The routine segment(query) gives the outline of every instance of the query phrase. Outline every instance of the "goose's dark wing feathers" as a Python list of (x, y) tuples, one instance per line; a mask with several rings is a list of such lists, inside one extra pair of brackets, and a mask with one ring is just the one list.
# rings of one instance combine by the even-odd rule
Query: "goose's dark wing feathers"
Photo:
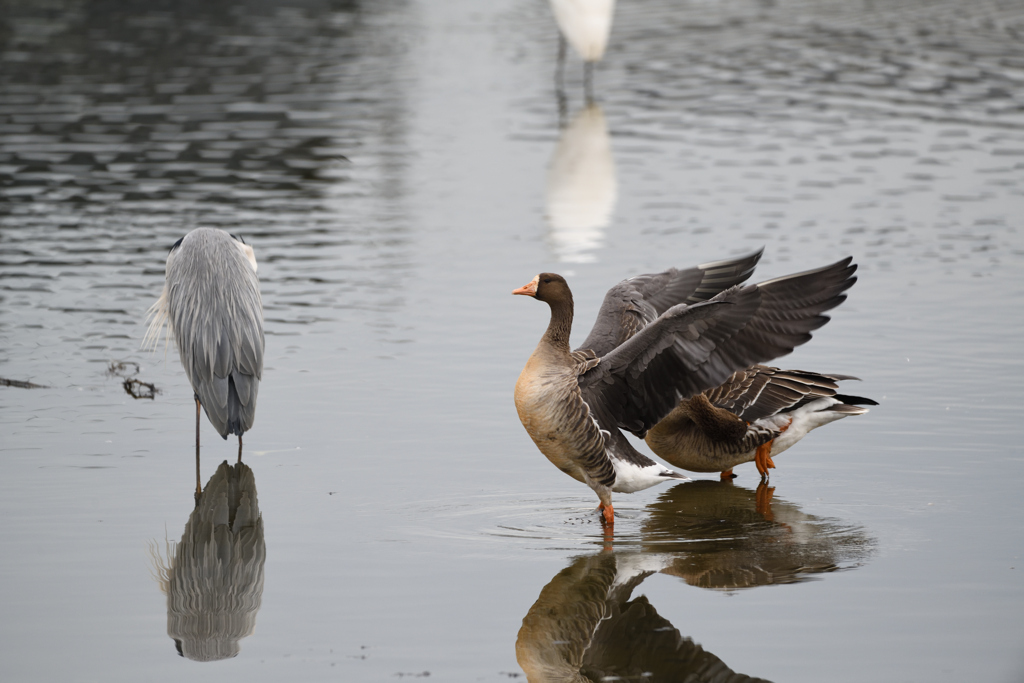
[(600, 357), (606, 355), (670, 308), (681, 303), (694, 304), (707, 300), (728, 288), (741, 283), (750, 277), (764, 249), (738, 258), (707, 263), (683, 270), (673, 268), (661, 273), (640, 275), (621, 281), (607, 292), (593, 328), (579, 349), (591, 349)]
[(610, 427), (601, 421), (613, 415), (617, 426), (642, 438), (650, 428), (671, 411), (679, 401), (722, 384), (734, 371), (784, 355), (811, 338), (811, 332), (825, 324), (829, 318), (821, 314), (845, 301), (844, 291), (854, 284), (856, 267), (849, 257), (829, 266), (756, 284), (732, 287), (704, 303), (674, 306), (602, 358), (600, 363), (578, 378), (583, 395), (605, 430)]
[(792, 410), (818, 398), (835, 396), (838, 388), (837, 381), (859, 379), (853, 376), (836, 374), (830, 375), (799, 370), (782, 370), (778, 368), (760, 365), (755, 365), (735, 373), (720, 386), (703, 392), (709, 401), (717, 407), (730, 411), (745, 421), (750, 422), (788, 410)]

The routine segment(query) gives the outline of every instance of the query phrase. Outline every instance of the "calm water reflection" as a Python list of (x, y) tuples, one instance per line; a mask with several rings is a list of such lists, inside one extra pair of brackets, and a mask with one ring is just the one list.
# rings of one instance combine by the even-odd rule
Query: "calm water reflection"
[[(805, 0), (618, 3), (608, 52), (594, 74), (595, 105), (584, 105), (577, 57), (567, 63), (564, 113), (553, 85), (557, 35), (548, 6), (538, 0), (402, 0), (368, 3), (340, 0), (31, 3), (0, 0), (0, 376), (46, 388), (0, 388), (0, 680), (392, 680), (428, 673), (435, 680), (505, 681), (522, 674), (512, 643), (539, 591), (570, 612), (574, 577), (616, 621), (599, 627), (610, 639), (628, 626), (639, 655), (662, 649), (662, 665), (684, 655), (776, 681), (1017, 681), (1024, 670), (1020, 533), (1024, 386), (1018, 339), (1024, 331), (1024, 111), (1023, 10), (1019, 2)], [(775, 498), (740, 467), (738, 485), (703, 482), (622, 497), (614, 540), (604, 539), (592, 505), (539, 456), (515, 417), (511, 388), (536, 340), (535, 319), (506, 293), (540, 271), (562, 272), (578, 294), (577, 315), (586, 330), (605, 291), (624, 276), (746, 253), (765, 246), (759, 281), (854, 254), (861, 278), (831, 322), (785, 364), (857, 374), (880, 408), (817, 432), (772, 478)], [(248, 532), (194, 507), (190, 390), (175, 355), (141, 353), (145, 311), (160, 293), (167, 247), (198, 224), (242, 234), (258, 255), (268, 340), (259, 414), (245, 441), (245, 463), (260, 472), (260, 507)], [(617, 651), (536, 640), (528, 647), (542, 660), (626, 671)], [(167, 558), (167, 603), (146, 573), (146, 542), (188, 519), (182, 541)], [(196, 585), (223, 539), (245, 566)], [(204, 478), (235, 451), (204, 424)], [(173, 655), (166, 633), (197, 657), (240, 655), (204, 666)], [(156, 385), (152, 400), (135, 400), (122, 385), (128, 378)]]
[(546, 217), (551, 230), (550, 241), (557, 260), (563, 262), (586, 262), (594, 259), (591, 252), (601, 245), (603, 232), (611, 220), (617, 196), (617, 187), (608, 126), (600, 105), (590, 104), (575, 115), (567, 127), (562, 131), (549, 166), (546, 188)]
[(637, 553), (602, 552), (577, 558), (545, 586), (525, 617), (516, 642), (517, 659), (530, 683), (595, 682), (612, 680), (641, 681), (692, 681), (696, 683), (765, 681), (734, 672), (720, 659), (680, 633), (643, 595), (630, 600), (632, 593), (656, 570), (649, 556)]
[(650, 514), (643, 522), (641, 538), (647, 552), (674, 554), (663, 571), (683, 579), (690, 585), (706, 588), (729, 590), (804, 581), (818, 574), (857, 567), (866, 562), (874, 550), (875, 541), (862, 530), (832, 519), (822, 519), (801, 511), (797, 505), (774, 498), (774, 488), (761, 483), (755, 491), (727, 482), (704, 480), (670, 488), (648, 507)]
[[(728, 591), (805, 581), (819, 574), (860, 566), (873, 554), (875, 541), (859, 529), (804, 513), (795, 505), (773, 498), (774, 489), (761, 484), (755, 492), (727, 482), (705, 481), (675, 485), (648, 506), (638, 536), (608, 538), (608, 549), (576, 558), (546, 585), (524, 619), (516, 643), (517, 660), (531, 682), (621, 680), (763, 681), (734, 673), (724, 662), (678, 631), (644, 596), (630, 599), (643, 581), (655, 573), (679, 577), (692, 586)], [(701, 626), (690, 619), (692, 629)]]
[(205, 487), (178, 543), (168, 543), (166, 560), (154, 549), (153, 557), (160, 587), (167, 597), (167, 632), (181, 656), (198, 661), (213, 661), (237, 656), (240, 651), (240, 640), (253, 634), (264, 588), (264, 567), (266, 560), (263, 519), (259, 509), (254, 472), (242, 462), (230, 467), (225, 460), (218, 468)]

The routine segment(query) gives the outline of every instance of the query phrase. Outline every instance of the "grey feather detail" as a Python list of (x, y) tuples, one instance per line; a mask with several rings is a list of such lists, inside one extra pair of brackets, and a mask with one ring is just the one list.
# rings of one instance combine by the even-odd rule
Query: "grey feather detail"
[(570, 356), (574, 364), (574, 371), (577, 376), (583, 374), (600, 363), (600, 360), (592, 350), (586, 349), (571, 352)]
[(561, 397), (551, 403), (552, 423), (566, 426), (578, 455), (574, 460), (583, 470), (588, 478), (598, 484), (610, 487), (615, 483), (615, 473), (613, 465), (606, 452), (606, 431), (602, 432), (589, 407), (582, 397), (574, 374), (555, 381), (560, 385), (557, 390)]
[(800, 370), (784, 370), (774, 367), (755, 365), (747, 369), (736, 372), (720, 386), (703, 393), (717, 407), (730, 411), (742, 419), (751, 422), (786, 411), (796, 409), (809, 402), (824, 397), (834, 397), (838, 388), (836, 382), (858, 378), (847, 375), (828, 375)]
[(251, 428), (254, 419), (256, 398), (263, 368), (264, 338), (262, 306), (256, 272), (232, 238), (224, 231), (200, 227), (189, 233), (168, 257), (165, 289), (167, 316), (187, 377), (213, 425), (221, 435), (240, 434)]
[(811, 339), (811, 332), (829, 321), (822, 313), (845, 301), (844, 292), (857, 280), (852, 275), (856, 268), (849, 257), (830, 266), (761, 283), (732, 287), (705, 303), (674, 306), (602, 358), (602, 362), (579, 378), (585, 401), (593, 407), (603, 406), (602, 415), (615, 416), (616, 425), (641, 437), (683, 399), (719, 385), (739, 369), (789, 353), (793, 348)]
[(607, 292), (593, 328), (580, 348), (593, 350), (598, 357), (606, 355), (670, 308), (681, 303), (694, 304), (707, 300), (728, 288), (746, 281), (752, 273), (764, 250), (760, 250), (742, 257), (708, 263), (684, 270), (670, 269), (662, 273), (641, 275), (621, 281)]

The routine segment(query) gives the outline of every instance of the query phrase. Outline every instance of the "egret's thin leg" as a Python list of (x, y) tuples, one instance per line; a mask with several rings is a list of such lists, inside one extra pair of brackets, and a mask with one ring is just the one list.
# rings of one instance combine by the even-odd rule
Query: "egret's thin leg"
[(594, 102), (593, 95), (593, 88), (592, 83), (593, 79), (592, 75), (594, 62), (588, 61), (584, 61), (584, 92), (586, 104), (589, 105)]
[(564, 68), (567, 52), (567, 42), (564, 36), (559, 31), (559, 43), (555, 79), (556, 88), (560, 93), (563, 89), (564, 79)]
[(196, 476), (197, 486), (195, 495), (197, 502), (201, 495), (200, 464), (200, 412), (201, 404), (197, 395), (195, 398), (197, 408), (196, 415)]
[(556, 98), (558, 110), (559, 124), (559, 129), (564, 128), (567, 116), (567, 97), (564, 86), (564, 67), (567, 50), (567, 44), (563, 35), (559, 32), (559, 48), (555, 76)]
[(237, 462), (240, 463), (242, 462), (242, 436), (240, 433), (238, 436), (238, 457)]

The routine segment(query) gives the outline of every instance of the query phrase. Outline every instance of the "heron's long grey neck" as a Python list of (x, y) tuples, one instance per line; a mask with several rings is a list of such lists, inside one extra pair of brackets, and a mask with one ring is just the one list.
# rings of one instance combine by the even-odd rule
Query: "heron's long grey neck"
[(569, 353), (569, 342), (574, 311), (572, 298), (563, 300), (548, 302), (551, 309), (551, 318), (544, 339), (557, 348)]

